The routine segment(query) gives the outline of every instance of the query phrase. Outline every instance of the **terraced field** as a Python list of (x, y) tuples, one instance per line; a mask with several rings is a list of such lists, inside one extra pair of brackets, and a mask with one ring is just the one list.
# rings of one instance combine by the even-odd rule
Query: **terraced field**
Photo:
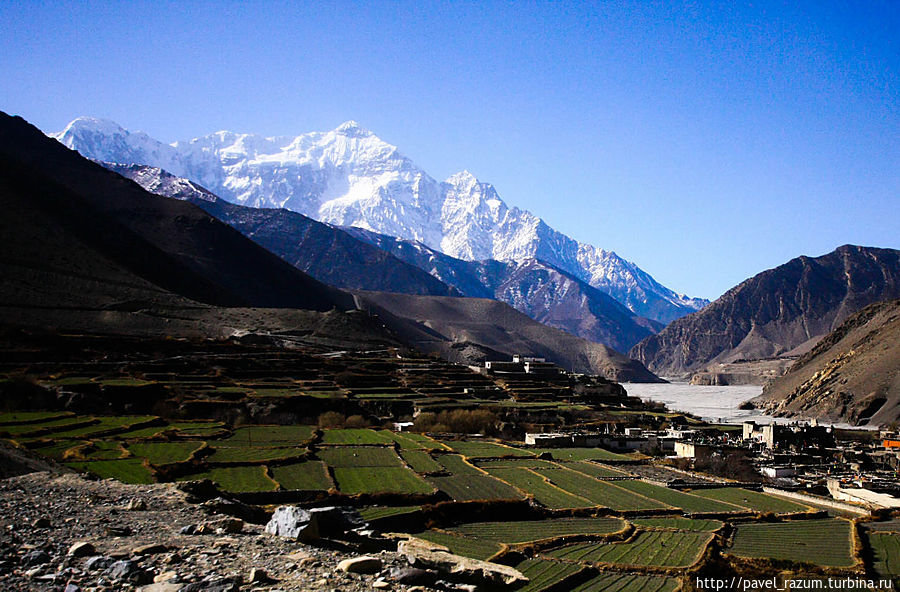
[(620, 531), (625, 528), (626, 522), (619, 518), (559, 518), (546, 520), (506, 522), (485, 522), (464, 524), (448, 530), (462, 535), (509, 544), (523, 543), (554, 538), (569, 535), (604, 535)]
[(739, 506), (757, 512), (772, 512), (778, 514), (785, 513), (804, 512), (810, 510), (807, 506), (763, 493), (740, 488), (726, 487), (728, 488), (703, 489), (692, 491), (695, 495), (709, 499), (716, 500)]
[(626, 471), (617, 469), (604, 465), (589, 461), (567, 461), (562, 465), (567, 468), (590, 476), (596, 478), (617, 478), (630, 476)]
[(636, 526), (647, 529), (673, 529), (704, 532), (711, 532), (717, 530), (723, 526), (723, 522), (716, 520), (693, 519), (681, 517), (649, 517), (645, 518), (637, 518), (630, 521)]
[(714, 499), (698, 496), (636, 480), (616, 481), (615, 484), (620, 487), (655, 500), (673, 507), (677, 507), (687, 512), (693, 513), (710, 512), (736, 512), (745, 511), (745, 508)]
[(588, 499), (595, 505), (611, 508), (615, 510), (634, 510), (663, 509), (671, 507), (664, 503), (637, 495), (618, 486), (612, 482), (599, 481), (582, 473), (567, 469), (561, 468), (557, 469), (537, 469), (535, 472), (550, 479), (552, 483), (566, 491)]
[[(774, 523), (748, 523), (738, 524), (731, 549), (726, 550), (729, 554), (744, 557), (788, 560), (826, 566), (841, 567), (853, 566), (854, 562), (851, 552), (851, 524), (846, 520), (834, 518), (790, 521)], [(778, 545), (773, 545), (771, 541), (779, 541)]]
[(603, 574), (591, 580), (574, 588), (571, 592), (675, 592), (681, 588), (681, 584), (678, 579), (669, 577), (661, 576), (630, 574)]
[(888, 578), (900, 576), (900, 535), (890, 532), (870, 532), (868, 538), (873, 554), (873, 567), (876, 573), (881, 577)]
[(531, 452), (526, 450), (518, 449), (496, 443), (480, 441), (445, 441), (444, 444), (453, 450), (469, 458), (499, 458), (512, 456), (523, 457), (531, 457), (535, 455)]
[(304, 443), (311, 439), (315, 428), (307, 425), (290, 425), (286, 426), (280, 425), (245, 426), (235, 429), (232, 436), (215, 442), (216, 447), (234, 446), (239, 447), (259, 447), (296, 446)]
[(257, 447), (251, 448), (231, 447), (216, 448), (213, 453), (204, 460), (208, 463), (226, 463), (261, 462), (276, 460), (295, 458), (306, 454), (307, 449), (294, 447), (278, 448), (265, 448)]
[(367, 444), (378, 445), (376, 444), (388, 445), (393, 444), (395, 440), (389, 433), (382, 432), (378, 432), (374, 430), (361, 428), (362, 429), (330, 429), (323, 432), (322, 443), (328, 445), (363, 445)]
[(487, 470), (491, 475), (513, 486), (519, 490), (530, 494), (541, 504), (551, 509), (587, 508), (595, 505), (592, 501), (586, 498), (572, 494), (549, 482), (547, 478), (530, 469), (524, 468), (500, 468)]
[(540, 559), (527, 559), (514, 567), (524, 574), (530, 580), (524, 587), (518, 588), (519, 592), (542, 592), (553, 586), (557, 586), (566, 579), (584, 570), (584, 567), (576, 564)]
[[(248, 466), (213, 468), (205, 472), (186, 476), (179, 479), (179, 481), (204, 479), (209, 479), (220, 485), (224, 490), (237, 493), (273, 491), (278, 490), (278, 484), (266, 475), (266, 466), (257, 465), (255, 466)], [(110, 461), (114, 462), (124, 462), (122, 461)]]
[(157, 465), (187, 461), (194, 452), (198, 451), (203, 446), (203, 442), (191, 441), (188, 442), (141, 442), (128, 445), (128, 450), (133, 456), (145, 458), (152, 464)]
[(72, 462), (66, 463), (68, 467), (81, 471), (88, 471), (101, 478), (113, 478), (127, 483), (148, 484), (154, 482), (152, 474), (148, 468), (143, 464), (143, 459), (132, 458), (117, 460), (107, 460)]
[(501, 550), (501, 545), (495, 542), (487, 540), (474, 538), (431, 530), (415, 533), (415, 537), (433, 542), (448, 548), (452, 553), (476, 559), (485, 560), (492, 556)]
[(530, 450), (537, 455), (547, 452), (551, 454), (554, 460), (579, 461), (587, 460), (610, 461), (629, 461), (632, 457), (612, 452), (599, 448), (536, 448)]
[(282, 489), (308, 491), (326, 491), (335, 487), (326, 469), (325, 464), (319, 461), (310, 460), (303, 462), (270, 467), (270, 471), (277, 482), (281, 485)]
[(430, 456), (428, 452), (424, 450), (418, 450), (402, 449), (400, 455), (414, 471), (421, 473), (441, 472), (445, 468)]
[(393, 448), (378, 446), (337, 446), (318, 450), (315, 455), (332, 467), (402, 467), (402, 462)]
[(619, 565), (675, 567), (686, 567), (695, 564), (713, 537), (712, 533), (672, 531), (640, 531), (633, 538), (626, 542), (598, 543), (578, 543), (543, 552), (547, 557), (593, 563), (605, 563)]
[(406, 467), (398, 466), (348, 466), (338, 467), (333, 468), (335, 478), (339, 490), (346, 494), (369, 494), (388, 493), (427, 494), (434, 491), (434, 487)]

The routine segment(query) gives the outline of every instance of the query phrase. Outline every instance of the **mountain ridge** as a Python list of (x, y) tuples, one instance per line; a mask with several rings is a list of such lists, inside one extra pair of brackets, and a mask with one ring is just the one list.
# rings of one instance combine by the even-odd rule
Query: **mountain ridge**
[(493, 186), (478, 180), (468, 172), (460, 172), (439, 183), (391, 145), (350, 121), (331, 131), (265, 138), (256, 135), (219, 132), (191, 140), (164, 144), (140, 132), (130, 132), (110, 121), (78, 118), (52, 137), (92, 159), (127, 164), (147, 164), (200, 184), (227, 201), (253, 207), (282, 207), (330, 224), (355, 227), (422, 243), (448, 255), (467, 260), (495, 259), (502, 261), (537, 258), (609, 294), (638, 314), (666, 323), (704, 306), (708, 301), (688, 298), (665, 288), (640, 268), (615, 254), (574, 240), (553, 229), (532, 213), (505, 204)]

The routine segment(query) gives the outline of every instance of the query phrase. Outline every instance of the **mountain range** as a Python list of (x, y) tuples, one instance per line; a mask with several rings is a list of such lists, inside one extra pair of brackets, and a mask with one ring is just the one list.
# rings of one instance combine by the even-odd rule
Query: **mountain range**
[(713, 363), (801, 355), (809, 351), (820, 339), (834, 330), (849, 316), (872, 303), (900, 297), (900, 250), (845, 245), (821, 257), (801, 256), (773, 269), (762, 272), (733, 288), (704, 309), (673, 322), (656, 335), (648, 337), (631, 349), (630, 355), (661, 375), (674, 376), (703, 369)]
[[(393, 294), (371, 292), (371, 300), (321, 283), (191, 203), (159, 196), (60, 145), (20, 118), (0, 113), (0, 204), (5, 215), (0, 220), (0, 267), (4, 280), (0, 288), (0, 327), (10, 330), (183, 338), (218, 338), (251, 334), (261, 338), (301, 342), (315, 347), (364, 349), (411, 345), (406, 336), (428, 335), (414, 343), (426, 351), (445, 353), (466, 350), (469, 360), (500, 359), (514, 353), (542, 355), (574, 371), (596, 373), (609, 369), (611, 377), (623, 380), (657, 379), (641, 365), (608, 348), (542, 325), (498, 302), (490, 301), (491, 319), (480, 318), (485, 305), (481, 299), (448, 298), (458, 304), (443, 311), (440, 332), (411, 317), (391, 312)], [(506, 348), (495, 347), (497, 334), (522, 335)], [(440, 298), (433, 296), (406, 296), (410, 298)]]
[(229, 202), (259, 208), (283, 208), (332, 225), (355, 227), (417, 243), (444, 254), (467, 261), (490, 260), (520, 262), (535, 259), (608, 294), (637, 314), (664, 324), (703, 307), (708, 301), (679, 295), (655, 281), (649, 274), (614, 253), (568, 238), (529, 212), (505, 205), (494, 187), (463, 171), (439, 183), (391, 145), (351, 121), (329, 132), (314, 132), (297, 136), (267, 137), (222, 131), (188, 141), (164, 144), (140, 132), (130, 132), (109, 121), (81, 117), (51, 136), (90, 159), (112, 163), (152, 165), (197, 184)]

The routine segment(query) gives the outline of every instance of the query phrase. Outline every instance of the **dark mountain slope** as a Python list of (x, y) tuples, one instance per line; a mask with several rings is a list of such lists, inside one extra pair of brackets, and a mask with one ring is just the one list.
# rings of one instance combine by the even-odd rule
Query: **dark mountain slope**
[[(382, 317), (407, 342), (424, 351), (434, 351), (460, 362), (479, 363), (488, 355), (488, 359), (498, 359), (497, 352), (510, 356), (514, 354), (543, 357), (575, 372), (601, 374), (616, 381), (655, 382), (659, 380), (641, 364), (606, 346), (573, 336), (563, 331), (545, 326), (503, 303), (491, 299), (438, 297), (362, 292), (357, 295), (367, 310)], [(460, 352), (467, 349), (472, 351), (471, 359), (460, 359)], [(404, 319), (406, 324), (398, 323), (397, 319)]]
[(757, 359), (783, 355), (794, 349), (801, 353), (835, 328), (850, 315), (871, 303), (900, 296), (900, 251), (884, 249), (846, 245), (826, 255), (815, 258), (802, 256), (774, 269), (765, 271), (742, 283), (702, 310), (675, 321), (657, 335), (646, 338), (631, 350), (631, 355), (661, 375), (673, 375), (702, 369), (712, 362), (730, 362), (740, 359)]
[[(352, 309), (352, 298), (347, 294), (316, 281), (245, 238), (238, 232), (189, 203), (164, 198), (148, 193), (136, 184), (86, 159), (49, 138), (20, 118), (0, 114), (0, 160), (4, 165), (3, 175), (9, 200), (25, 200), (24, 206), (33, 210), (37, 224), (43, 219), (61, 226), (75, 239), (113, 261), (121, 268), (163, 289), (203, 303), (226, 306), (251, 306), (297, 308), (323, 311), (335, 308)], [(59, 252), (47, 250), (44, 259), (53, 259)]]
[(205, 189), (187, 180), (172, 175), (158, 168), (143, 165), (103, 163), (105, 167), (137, 182), (146, 189), (160, 195), (190, 201), (294, 266), (321, 281), (340, 288), (436, 295), (458, 295), (457, 291), (418, 268), (403, 262), (381, 249), (352, 237), (343, 231), (288, 210), (257, 208), (236, 205), (220, 199)]
[(782, 415), (803, 415), (856, 424), (866, 423), (883, 426), (900, 420), (900, 299), (873, 304), (852, 316), (817, 344), (815, 348), (800, 358), (787, 373), (766, 386), (760, 401), (770, 412)]

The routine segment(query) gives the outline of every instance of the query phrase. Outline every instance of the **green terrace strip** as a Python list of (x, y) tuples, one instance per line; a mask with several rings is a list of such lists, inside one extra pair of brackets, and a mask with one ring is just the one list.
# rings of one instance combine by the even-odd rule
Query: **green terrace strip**
[(555, 509), (587, 508), (597, 505), (585, 498), (575, 495), (552, 484), (543, 476), (530, 469), (522, 468), (500, 468), (488, 470), (490, 474), (522, 491), (532, 495), (536, 501), (548, 508)]
[(488, 500), (497, 499), (524, 499), (524, 494), (514, 487), (489, 475), (468, 463), (460, 455), (444, 454), (435, 458), (452, 475), (448, 476), (427, 477), (428, 482), (447, 494), (453, 499), (457, 501)]
[(158, 425), (121, 432), (111, 435), (110, 438), (122, 440), (133, 440), (145, 438), (152, 438), (164, 433), (173, 433), (178, 436), (197, 437), (213, 437), (228, 434), (221, 422), (199, 421), (179, 421), (168, 423), (164, 425)]
[(895, 577), (900, 575), (900, 535), (890, 532), (871, 532), (868, 536), (869, 541), (873, 554), (873, 567), (875, 572), (882, 577)]
[(263, 463), (267, 461), (290, 459), (300, 457), (307, 453), (307, 449), (296, 447), (270, 448), (255, 447), (251, 448), (227, 447), (217, 448), (211, 455), (205, 458), (205, 462), (213, 464), (218, 463)]
[[(88, 460), (113, 460), (127, 457), (129, 453), (123, 449), (120, 441), (93, 441), (89, 442), (85, 442), (81, 445), (70, 449), (75, 456)], [(44, 449), (39, 449), (42, 453)]]
[(787, 500), (766, 494), (741, 488), (727, 487), (723, 488), (693, 490), (693, 494), (707, 498), (721, 501), (743, 507), (756, 512), (771, 512), (776, 514), (802, 512), (809, 511), (809, 507)]
[(160, 465), (187, 461), (195, 451), (199, 450), (203, 446), (203, 442), (192, 441), (190, 442), (146, 442), (129, 444), (128, 449), (133, 456), (145, 458), (153, 465)]
[(723, 526), (723, 522), (718, 520), (700, 519), (693, 519), (681, 517), (650, 517), (646, 518), (638, 518), (631, 520), (635, 526), (648, 529), (674, 529), (691, 531), (710, 532), (715, 531)]
[(589, 581), (574, 588), (571, 592), (675, 592), (681, 588), (679, 580), (675, 578), (660, 576), (629, 574), (603, 574)]
[(428, 494), (434, 492), (434, 487), (410, 470), (405, 467), (375, 466), (365, 466), (361, 467), (334, 467), (333, 470), (339, 491), (348, 495), (363, 494), (393, 493), (414, 494)]
[(237, 447), (259, 447), (296, 446), (311, 440), (315, 427), (306, 425), (262, 425), (260, 426), (246, 426), (235, 429), (231, 437), (215, 442), (216, 447), (224, 447), (228, 446)]
[(633, 459), (630, 457), (612, 452), (599, 448), (536, 448), (530, 450), (536, 454), (541, 454), (547, 452), (551, 454), (554, 460), (588, 460), (611, 461), (628, 461)]
[(37, 453), (54, 459), (58, 461), (63, 459), (67, 451), (73, 449), (90, 444), (90, 441), (70, 440), (55, 440), (49, 442), (42, 446), (32, 449)]
[(103, 416), (94, 418), (97, 422), (88, 426), (84, 426), (65, 430), (54, 430), (52, 434), (52, 438), (77, 438), (81, 437), (88, 438), (118, 431), (122, 431), (126, 428), (159, 419), (155, 416)]
[(392, 439), (396, 442), (404, 449), (446, 450), (447, 448), (442, 444), (425, 435), (411, 432), (398, 433), (387, 430), (379, 430), (378, 433)]
[(469, 458), (497, 458), (511, 456), (530, 457), (535, 456), (529, 451), (515, 448), (491, 442), (477, 441), (445, 441), (444, 443), (453, 450)]
[(539, 469), (535, 472), (550, 479), (552, 483), (571, 493), (575, 493), (592, 501), (594, 504), (621, 511), (632, 510), (665, 509), (671, 507), (663, 503), (635, 494), (611, 482), (600, 481), (578, 472), (563, 468), (558, 469)]
[(394, 443), (394, 439), (389, 435), (369, 429), (362, 428), (360, 429), (331, 429), (325, 430), (322, 439), (322, 444), (335, 445), (349, 445), (380, 444), (389, 445)]
[(639, 531), (633, 538), (625, 542), (599, 543), (577, 543), (545, 552), (549, 557), (591, 563), (604, 563), (628, 566), (688, 567), (698, 560), (714, 535), (710, 533), (671, 531)]
[(690, 494), (645, 482), (631, 480), (633, 481), (616, 481), (615, 484), (632, 492), (657, 500), (670, 506), (680, 508), (686, 512), (692, 513), (713, 512), (741, 512), (746, 510), (742, 507), (711, 499)]
[(423, 450), (416, 450), (402, 449), (399, 454), (415, 472), (422, 473), (429, 473), (440, 472), (444, 470), (443, 466), (431, 457), (429, 453)]
[(448, 530), (454, 533), (507, 544), (514, 544), (525, 543), (555, 538), (570, 535), (604, 535), (621, 531), (626, 527), (626, 522), (619, 518), (592, 518), (563, 518), (529, 521), (468, 523)]
[(235, 493), (256, 492), (274, 491), (278, 489), (278, 484), (266, 475), (266, 467), (261, 465), (248, 466), (213, 468), (205, 472), (185, 476), (178, 479), (180, 481), (209, 479), (220, 485), (224, 490)]
[(381, 446), (335, 446), (321, 449), (316, 452), (317, 457), (333, 467), (402, 467), (402, 462), (393, 448)]
[(558, 585), (566, 579), (584, 570), (584, 567), (576, 564), (540, 559), (527, 559), (514, 567), (530, 579), (527, 584), (518, 590), (518, 592), (541, 592)]
[(802, 520), (773, 523), (742, 523), (737, 526), (732, 546), (727, 552), (737, 556), (755, 558), (768, 558), (815, 564), (820, 566), (843, 567), (852, 566), (855, 562), (852, 554), (851, 523), (846, 520), (834, 518)]
[(34, 412), (22, 412), (0, 413), (0, 430), (9, 425), (25, 423), (38, 423), (61, 419), (72, 416), (72, 412), (40, 411)]
[(275, 480), (279, 483), (282, 489), (289, 490), (312, 491), (327, 491), (336, 487), (328, 473), (325, 464), (319, 461), (304, 461), (306, 462), (294, 463), (270, 467), (270, 471)]
[(377, 506), (361, 509), (360, 514), (364, 520), (369, 522), (385, 518), (413, 513), (421, 510), (422, 506), (415, 505), (413, 506), (397, 506), (393, 507)]
[(563, 465), (567, 468), (599, 479), (629, 477), (628, 473), (608, 466), (589, 461), (568, 461)]
[(106, 378), (100, 379), (93, 381), (107, 387), (142, 387), (157, 383), (136, 378), (126, 377), (124, 378)]
[(66, 416), (58, 419), (50, 419), (37, 423), (21, 423), (12, 425), (0, 426), (0, 433), (5, 433), (11, 436), (19, 436), (28, 437), (39, 432), (48, 431), (52, 432), (58, 430), (63, 430), (70, 426), (92, 424), (97, 422), (93, 417), (77, 416)]
[(479, 539), (438, 531), (430, 530), (412, 535), (418, 538), (423, 539), (447, 547), (451, 553), (480, 560), (486, 560), (494, 555), (502, 549), (501, 545), (495, 542), (483, 539)]
[(505, 468), (525, 468), (529, 469), (542, 468), (559, 468), (559, 465), (551, 461), (542, 460), (537, 458), (509, 458), (511, 459), (489, 460), (474, 461), (478, 467), (486, 470), (490, 469)]
[(113, 478), (125, 483), (138, 484), (149, 484), (154, 482), (153, 476), (150, 471), (143, 463), (143, 459), (133, 458), (128, 459), (73, 462), (65, 463), (69, 467), (76, 470), (89, 472), (101, 478)]
[(891, 520), (878, 522), (867, 522), (862, 524), (866, 530), (871, 531), (900, 533), (900, 519), (895, 519)]

